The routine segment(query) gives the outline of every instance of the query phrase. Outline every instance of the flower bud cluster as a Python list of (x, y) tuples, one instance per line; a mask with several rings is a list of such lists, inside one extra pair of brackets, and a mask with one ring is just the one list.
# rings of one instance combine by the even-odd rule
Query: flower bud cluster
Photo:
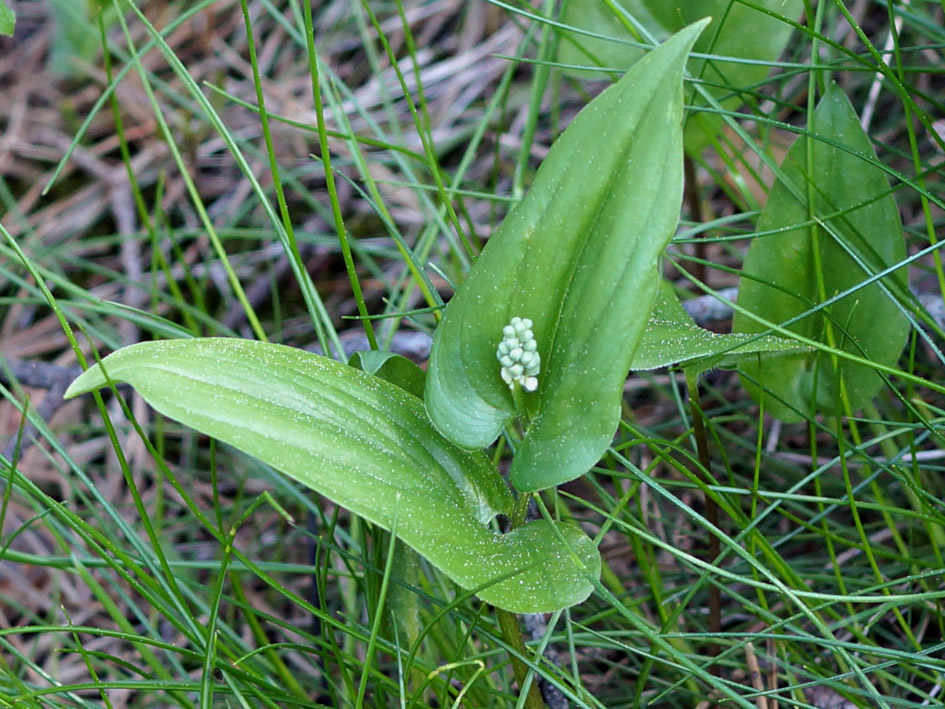
[(501, 365), (501, 376), (512, 390), (517, 382), (526, 392), (534, 392), (538, 386), (537, 376), (540, 371), (540, 357), (532, 329), (532, 320), (513, 317), (508, 325), (503, 328), (503, 338), (497, 348), (497, 357)]

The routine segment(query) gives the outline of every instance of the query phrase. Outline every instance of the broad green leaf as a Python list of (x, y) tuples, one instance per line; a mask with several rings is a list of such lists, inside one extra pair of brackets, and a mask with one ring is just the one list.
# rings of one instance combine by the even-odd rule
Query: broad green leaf
[(631, 370), (644, 370), (679, 364), (698, 373), (716, 367), (733, 367), (747, 358), (754, 358), (759, 354), (769, 356), (810, 351), (807, 347), (790, 340), (770, 335), (762, 336), (743, 334), (719, 334), (700, 327), (694, 323), (684, 309), (668, 283), (663, 280), (642, 339), (634, 355)]
[(12, 36), (14, 34), (15, 24), (15, 16), (14, 12), (5, 0), (0, 0), (0, 35)]
[[(799, 137), (786, 155), (781, 171), (788, 183), (775, 183), (756, 227), (760, 235), (753, 240), (744, 264), (738, 303), (747, 311), (772, 323), (784, 323), (906, 258), (899, 213), (883, 171), (871, 162), (878, 158), (850, 102), (838, 86), (830, 87), (813, 113), (810, 128), (812, 138)], [(764, 399), (767, 412), (785, 421), (797, 421), (816, 412), (842, 414), (841, 393), (845, 393), (853, 410), (866, 404), (883, 385), (880, 376), (868, 366), (839, 361), (843, 392), (838, 390), (835, 366), (828, 354), (810, 353), (742, 364), (743, 382), (756, 401), (761, 395), (757, 382), (769, 393)], [(788, 326), (794, 332), (889, 366), (898, 360), (910, 327), (908, 321), (878, 283), (873, 283)], [(732, 327), (738, 332), (761, 333), (768, 328), (746, 315), (737, 313)], [(906, 293), (905, 269), (882, 280), (892, 293)], [(808, 194), (814, 195), (809, 207)]]
[[(793, 30), (792, 26), (778, 17), (799, 18), (804, 8), (803, 0), (757, 0), (749, 4), (726, 0), (615, 0), (621, 7), (659, 40), (703, 17), (709, 16), (713, 20), (696, 42), (693, 51), (700, 54), (713, 55), (711, 59), (693, 56), (687, 66), (689, 75), (705, 82), (705, 88), (728, 109), (734, 109), (743, 101), (731, 91), (751, 91), (768, 76), (771, 63), (776, 61), (784, 50)], [(641, 50), (626, 41), (634, 40), (627, 27), (604, 0), (569, 0), (562, 9), (561, 20), (564, 24), (621, 41), (610, 41), (566, 31), (559, 44), (558, 61), (571, 65), (592, 65), (597, 62), (606, 67), (622, 69), (630, 66), (640, 58)], [(713, 135), (721, 124), (719, 117), (709, 112), (694, 112), (687, 123), (685, 144), (688, 151), (697, 152), (704, 148), (708, 136)], [(705, 106), (706, 102), (694, 93), (686, 101), (696, 106)]]
[(537, 173), (532, 188), (498, 228), (445, 310), (434, 337), (424, 398), (432, 420), (446, 436), (464, 448), (488, 446), (515, 416), (516, 406), (509, 388), (501, 377), (496, 351), (505, 327), (514, 316), (531, 319), (542, 365), (537, 392), (523, 394), (531, 415), (511, 466), (512, 483), (520, 490), (540, 490), (583, 475), (607, 450), (619, 421), (622, 389), (634, 350), (641, 337), (659, 281), (657, 263), (677, 224), (682, 194), (682, 71), (689, 50), (705, 23), (698, 23), (682, 31), (635, 65), (622, 79), (593, 100), (556, 141)]
[(601, 567), (594, 543), (574, 525), (533, 522), (502, 535), (488, 526), (496, 514), (509, 514), (514, 501), (509, 490), (485, 455), (464, 451), (446, 441), (428, 421), (420, 399), (381, 379), (323, 357), (284, 346), (245, 340), (208, 338), (144, 343), (121, 349), (79, 377), (65, 394), (69, 397), (104, 386), (108, 380), (129, 382), (159, 412), (254, 456), (382, 528), (390, 530), (396, 515), (398, 536), (465, 589), (476, 589), (481, 599), (514, 612), (540, 612), (558, 609), (585, 600)]
[(379, 377), (391, 383), (396, 385), (419, 398), (423, 397), (426, 374), (418, 365), (404, 356), (389, 352), (377, 350), (364, 350), (353, 353), (348, 361), (350, 365), (368, 373)]
[[(386, 604), (390, 617), (389, 638), (396, 639), (404, 646), (410, 647), (421, 633), (421, 605), (419, 595), (406, 586), (419, 587), (422, 566), (419, 554), (411, 548), (398, 544), (395, 548), (392, 564), (392, 582), (388, 589)], [(416, 364), (402, 355), (380, 350), (359, 350), (351, 355), (348, 364), (397, 386), (422, 399), (426, 373)]]

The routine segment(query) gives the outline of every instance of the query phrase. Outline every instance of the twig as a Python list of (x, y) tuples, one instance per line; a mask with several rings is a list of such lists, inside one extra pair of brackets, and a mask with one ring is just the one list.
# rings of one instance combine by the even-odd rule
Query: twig
[[(745, 646), (746, 663), (749, 671), (749, 679), (753, 688), (760, 693), (765, 691), (761, 670), (752, 642), (747, 642)], [(769, 709), (767, 697), (763, 695), (759, 695), (756, 700), (757, 709)]]
[[(775, 662), (768, 662), (767, 679), (768, 690), (772, 692), (769, 703), (769, 709), (779, 709), (779, 702), (777, 697), (774, 693), (778, 688), (778, 679), (777, 666)], [(775, 642), (773, 638), (769, 637), (766, 640), (766, 653), (769, 658), (773, 658), (777, 657)]]
[[(254, 308), (260, 307), (271, 295), (273, 285), (278, 283), (291, 271), (291, 264), (287, 256), (283, 252), (272, 267), (271, 271), (267, 269), (262, 272), (253, 283), (246, 287), (246, 295), (248, 300)], [(236, 302), (226, 314), (222, 320), (222, 324), (228, 328), (235, 329), (246, 321), (246, 313), (244, 308)]]
[[(24, 361), (5, 358), (0, 355), (3, 361), (0, 371), (0, 380), (7, 384), (17, 382), (21, 385), (35, 388), (46, 389), (46, 394), (40, 404), (34, 408), (35, 415), (44, 422), (48, 422), (63, 403), (63, 395), (70, 382), (82, 372), (80, 366), (65, 367), (51, 363), (39, 361)], [(38, 427), (30, 422), (23, 429), (23, 441), (20, 451), (21, 457), (35, 441), (38, 433)], [(12, 460), (17, 443), (15, 439), (8, 442), (4, 447), (2, 453), (7, 460)]]
[(59, 383), (64, 381), (67, 385), (84, 371), (78, 366), (64, 366), (44, 361), (28, 360), (22, 360), (4, 357), (0, 354), (4, 362), (0, 367), (0, 381), (10, 385), (14, 380), (23, 386), (35, 388), (48, 389)]
[[(881, 72), (876, 72), (870, 86), (866, 102), (862, 113), (861, 122), (864, 131), (868, 132), (876, 107), (878, 98), (885, 78)], [(895, 46), (896, 36), (900, 34), (903, 22), (902, 15), (897, 14), (894, 19), (893, 26), (888, 31), (882, 52), (886, 65), (890, 66), (894, 56), (892, 51)], [(908, 5), (910, 0), (903, 0), (903, 5)]]

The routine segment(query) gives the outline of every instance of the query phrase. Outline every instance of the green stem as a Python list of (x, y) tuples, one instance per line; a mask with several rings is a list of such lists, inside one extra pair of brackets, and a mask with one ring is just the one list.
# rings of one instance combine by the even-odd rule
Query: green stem
[(528, 412), (525, 401), (523, 392), (520, 385), (516, 382), (510, 387), (514, 405), (521, 421), (525, 424), (528, 419)]
[[(520, 658), (525, 656), (527, 651), (523, 637), (515, 614), (507, 610), (496, 608), (495, 611), (503, 639), (512, 650), (509, 655), (514, 675), (521, 691), (525, 687), (530, 675), (530, 669)], [(511, 530), (525, 523), (529, 503), (531, 499), (531, 493), (521, 493), (517, 499), (509, 521)], [(526, 709), (545, 709), (546, 707), (536, 682), (532, 681), (528, 687), (524, 705)]]
[[(530, 671), (528, 667), (520, 658), (525, 656), (527, 651), (516, 616), (509, 611), (496, 608), (496, 614), (502, 634), (503, 640), (514, 650), (509, 654), (514, 674), (520, 689), (526, 686)], [(533, 682), (529, 685), (524, 705), (525, 709), (547, 709), (536, 683)]]
[[(515, 678), (521, 691), (526, 687), (526, 683), (531, 676), (529, 667), (519, 658), (526, 657), (526, 646), (515, 614), (504, 609), (494, 608), (503, 639), (510, 648), (510, 660)], [(519, 415), (519, 421), (507, 429), (516, 446), (521, 440), (522, 436), (518, 426), (527, 426), (527, 412), (521, 387), (516, 383), (511, 388), (512, 397)], [(525, 523), (529, 504), (533, 493), (519, 493), (509, 519), (510, 531)], [(525, 709), (547, 709), (536, 682), (532, 681), (528, 686), (524, 704)]]
[(520, 526), (525, 523), (528, 507), (531, 500), (531, 493), (523, 493), (517, 498), (510, 521), (510, 528), (513, 529)]

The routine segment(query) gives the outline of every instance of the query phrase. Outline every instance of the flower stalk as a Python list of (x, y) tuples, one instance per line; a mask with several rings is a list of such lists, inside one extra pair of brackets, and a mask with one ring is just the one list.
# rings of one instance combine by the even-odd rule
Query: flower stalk
[(500, 374), (504, 382), (509, 386), (515, 406), (521, 417), (527, 419), (529, 414), (524, 394), (536, 392), (539, 385), (538, 376), (540, 372), (541, 362), (537, 341), (532, 330), (533, 322), (527, 318), (513, 317), (508, 325), (503, 328), (503, 336), (497, 348), (496, 356), (501, 366)]

